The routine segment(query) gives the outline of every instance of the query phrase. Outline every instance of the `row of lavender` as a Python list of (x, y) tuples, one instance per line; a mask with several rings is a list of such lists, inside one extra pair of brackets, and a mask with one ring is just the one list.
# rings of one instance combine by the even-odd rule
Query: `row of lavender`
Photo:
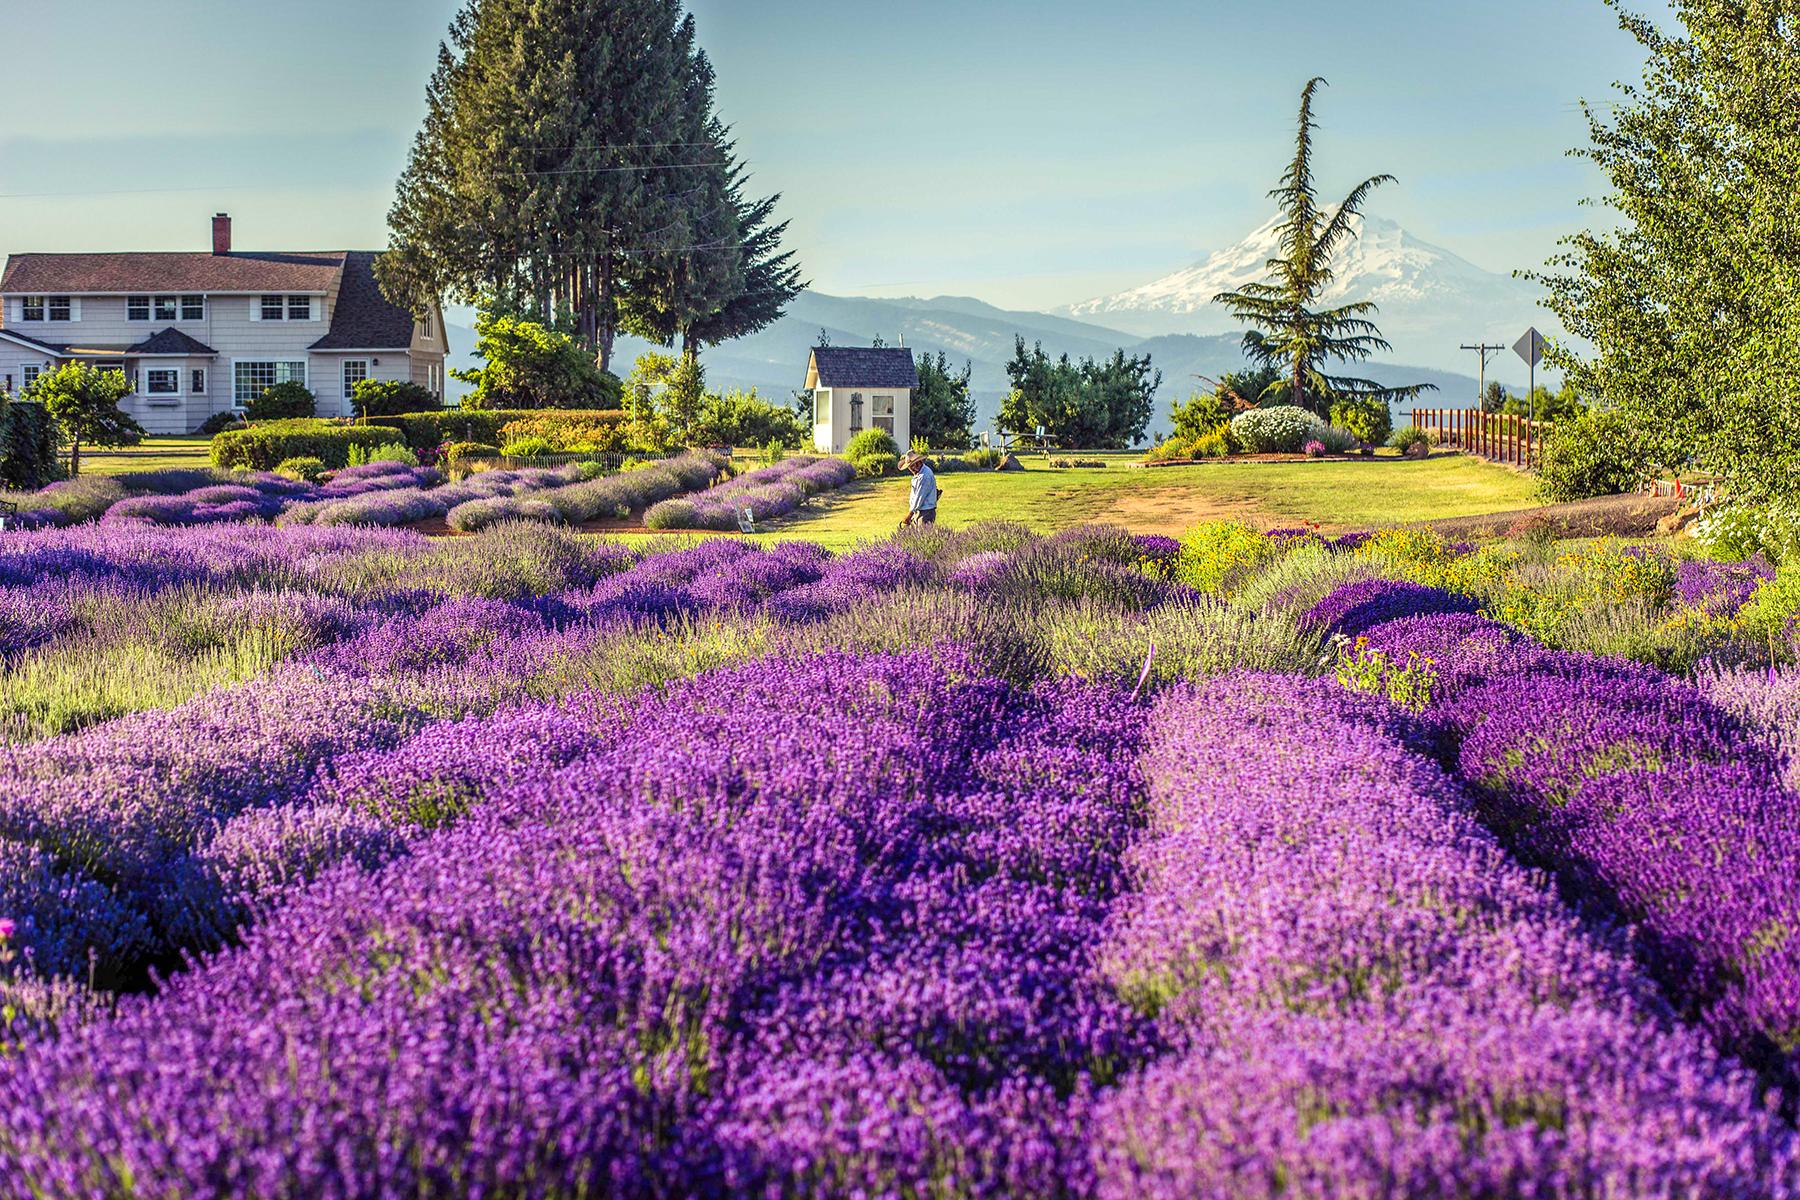
[(1570, 899), (1590, 911), (1635, 923), (1644, 935), (1641, 951), (1679, 1010), (1731, 1051), (1791, 1091), (1800, 1080), (1794, 1049), (1800, 1042), (1800, 798), (1784, 785), (1785, 756), (1762, 733), (1684, 682), (1637, 664), (1548, 650), (1503, 625), (1471, 613), (1462, 598), (1415, 585), (1377, 582), (1355, 585), (1325, 600), (1311, 616), (1327, 633), (1367, 638), (1362, 647), (1396, 665), (1426, 663), (1434, 677), (1425, 713), (1456, 772), (1478, 799), (1483, 818), (1517, 853), (1554, 871)]
[(1294, 677), (1242, 677), (1145, 705), (1112, 686), (1002, 684), (943, 657), (900, 655), (771, 660), (682, 684), (661, 698), (537, 705), (450, 726), (357, 763), (357, 786), (411, 804), (424, 780), (480, 798), (464, 819), (382, 868), (329, 871), (232, 950), (116, 1014), (15, 1054), (0, 1069), (0, 1189), (18, 1196), (777, 1195), (1649, 1195), (1796, 1195), (1795, 1134), (1752, 1102), (1749, 1082), (1670, 1017), (1624, 953), (1591, 935), (1472, 821), (1458, 789), (1421, 753), (1425, 732), (1389, 706)]

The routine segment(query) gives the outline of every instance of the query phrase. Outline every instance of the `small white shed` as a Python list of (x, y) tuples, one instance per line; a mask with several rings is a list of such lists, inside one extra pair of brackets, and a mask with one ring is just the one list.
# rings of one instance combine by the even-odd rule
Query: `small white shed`
[(890, 433), (903, 453), (911, 443), (910, 400), (919, 383), (912, 351), (903, 347), (856, 348), (850, 347), (814, 347), (811, 353), (805, 384), (813, 398), (814, 447), (820, 453), (841, 454), (855, 434), (871, 427)]

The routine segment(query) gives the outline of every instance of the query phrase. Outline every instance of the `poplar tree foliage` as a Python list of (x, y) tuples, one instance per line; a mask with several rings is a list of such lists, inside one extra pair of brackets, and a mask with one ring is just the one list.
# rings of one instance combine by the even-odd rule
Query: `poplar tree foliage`
[(973, 430), (976, 420), (976, 404), (971, 394), (972, 364), (966, 362), (960, 371), (952, 367), (945, 353), (940, 350), (935, 356), (921, 352), (915, 355), (919, 386), (912, 396), (910, 411), (910, 429), (913, 440), (923, 439), (926, 445), (935, 450), (967, 450), (973, 443)]
[(376, 264), (387, 295), (418, 310), (442, 294), (568, 332), (608, 370), (617, 333), (624, 329), (666, 344), (680, 337), (691, 347), (752, 331), (773, 320), (802, 285), (790, 256), (779, 249), (785, 226), (769, 223), (777, 198), (753, 199), (727, 129), (714, 110), (714, 73), (680, 0), (465, 0), (450, 29), (427, 89), (427, 110), (389, 215), (392, 248)]
[(1332, 260), (1343, 245), (1357, 236), (1356, 221), (1369, 194), (1395, 177), (1384, 174), (1365, 179), (1330, 211), (1318, 200), (1313, 174), (1314, 96), (1326, 81), (1315, 76), (1303, 88), (1295, 156), (1278, 186), (1268, 194), (1279, 203), (1284, 218), (1278, 228), (1279, 256), (1268, 260), (1269, 279), (1214, 296), (1213, 302), (1227, 306), (1235, 319), (1251, 327), (1242, 339), (1245, 355), (1257, 364), (1282, 369), (1286, 402), (1326, 416), (1333, 401), (1360, 398), (1388, 400), (1411, 398), (1435, 385), (1383, 387), (1372, 380), (1324, 373), (1333, 362), (1362, 361), (1392, 348), (1369, 318), (1378, 306), (1366, 300), (1326, 309), (1318, 305), (1333, 280)]
[(1733, 494), (1752, 500), (1791, 498), (1800, 486), (1800, 382), (1793, 353), (1800, 339), (1800, 23), (1796, 0), (1676, 0), (1677, 34), (1608, 0), (1623, 28), (1644, 47), (1648, 60), (1639, 84), (1616, 84), (1617, 104), (1585, 106), (1591, 144), (1572, 153), (1596, 164), (1611, 186), (1600, 204), (1617, 215), (1608, 228), (1574, 235), (1538, 279), (1549, 287), (1548, 305), (1570, 332), (1592, 344), (1591, 357), (1557, 344), (1548, 354), (1577, 392), (1627, 419), (1665, 466), (1680, 467), (1692, 460), (1723, 477)]
[(1048, 438), (1067, 448), (1122, 449), (1142, 441), (1155, 411), (1155, 396), (1161, 385), (1162, 373), (1153, 369), (1150, 355), (1132, 356), (1118, 349), (1110, 359), (1071, 361), (1067, 354), (1052, 360), (1039, 344), (1028, 351), (1023, 337), (1015, 337), (1015, 355), (1006, 368), (1013, 387), (998, 413), (1001, 427), (1015, 433), (1032, 433), (1041, 424)]

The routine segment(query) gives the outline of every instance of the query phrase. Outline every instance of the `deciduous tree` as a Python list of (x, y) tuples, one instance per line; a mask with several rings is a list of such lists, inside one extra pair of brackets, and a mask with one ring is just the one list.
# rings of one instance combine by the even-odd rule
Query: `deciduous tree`
[(101, 370), (76, 360), (44, 374), (25, 392), (25, 398), (40, 403), (60, 427), (71, 446), (70, 476), (79, 475), (82, 442), (105, 447), (134, 445), (146, 431), (117, 405), (133, 388), (122, 370)]

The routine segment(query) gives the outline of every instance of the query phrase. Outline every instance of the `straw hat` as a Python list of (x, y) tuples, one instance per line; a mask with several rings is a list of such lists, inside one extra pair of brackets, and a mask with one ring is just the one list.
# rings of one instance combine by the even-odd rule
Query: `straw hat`
[(908, 469), (913, 466), (923, 464), (925, 458), (916, 451), (909, 451), (899, 459), (897, 466), (901, 469)]

